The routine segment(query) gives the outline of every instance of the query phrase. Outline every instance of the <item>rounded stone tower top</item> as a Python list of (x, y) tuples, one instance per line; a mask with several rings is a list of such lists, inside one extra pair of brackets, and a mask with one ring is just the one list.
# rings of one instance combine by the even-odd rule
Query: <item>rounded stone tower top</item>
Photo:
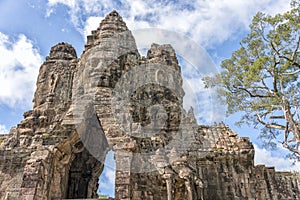
[(71, 60), (77, 58), (77, 55), (75, 50), (72, 45), (69, 44), (64, 42), (61, 42), (52, 47), (50, 51), (50, 55), (47, 58), (47, 60), (60, 59), (67, 60)]
[(88, 48), (91, 46), (95, 45), (108, 38), (110, 38), (117, 35), (118, 34), (123, 33), (129, 30), (122, 18), (116, 10), (114, 10), (108, 14), (101, 22), (97, 30), (93, 30), (91, 35), (87, 36), (87, 42), (86, 47)]
[(100, 38), (104, 38), (112, 36), (114, 33), (118, 33), (123, 32), (128, 30), (126, 24), (116, 10), (114, 10), (106, 16), (102, 22), (100, 24), (99, 30), (99, 34)]
[(174, 48), (169, 44), (165, 44), (161, 45), (153, 43), (147, 53), (147, 59), (151, 62), (157, 63), (157, 62), (165, 64), (174, 66), (176, 70), (181, 71), (178, 62)]

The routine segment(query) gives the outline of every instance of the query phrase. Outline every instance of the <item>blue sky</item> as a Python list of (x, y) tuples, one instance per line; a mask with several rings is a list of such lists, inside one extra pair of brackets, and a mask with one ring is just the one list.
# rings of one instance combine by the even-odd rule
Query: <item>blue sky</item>
[[(215, 64), (216, 70), (222, 60), (229, 57), (233, 51), (239, 47), (239, 42), (247, 33), (252, 16), (257, 12), (261, 11), (272, 14), (289, 10), (289, 0), (251, 0), (247, 1), (235, 0), (212, 0), (208, 1), (202, 0), (181, 1), (143, 0), (120, 0), (116, 1), (104, 0), (0, 0), (0, 133), (7, 133), (11, 127), (17, 124), (22, 118), (23, 112), (30, 109), (39, 68), (41, 64), (49, 53), (51, 46), (63, 41), (72, 44), (75, 48), (79, 57), (82, 53), (86, 37), (92, 30), (97, 28), (101, 20), (107, 14), (115, 8), (122, 15), (130, 30), (137, 30), (145, 28), (162, 28), (188, 37), (204, 49)], [(239, 115), (235, 115), (227, 118), (218, 117), (218, 120), (222, 119), (241, 136), (248, 136), (255, 143), (256, 153), (255, 162), (265, 164), (269, 166), (275, 166), (279, 170), (292, 170), (299, 169), (299, 165), (290, 168), (290, 162), (284, 159), (285, 151), (279, 146), (278, 150), (274, 152), (263, 149), (257, 137), (258, 131), (248, 127), (237, 128), (233, 125)], [(101, 190), (111, 194), (108, 188), (113, 176), (112, 169), (110, 168), (104, 172), (106, 188)], [(200, 80), (190, 79), (191, 85), (196, 86), (193, 91), (204, 92)], [(183, 72), (188, 75), (191, 68), (184, 66)], [(190, 101), (188, 105), (197, 105)]]

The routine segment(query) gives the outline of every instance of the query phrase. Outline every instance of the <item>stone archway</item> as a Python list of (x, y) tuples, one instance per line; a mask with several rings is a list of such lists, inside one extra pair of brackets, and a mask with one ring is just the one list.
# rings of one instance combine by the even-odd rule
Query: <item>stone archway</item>
[[(49, 186), (44, 187), (50, 187), (47, 199), (74, 199), (97, 198), (98, 196), (97, 192), (98, 186), (98, 181), (100, 176), (103, 171), (104, 167), (104, 162), (106, 154), (107, 154), (108, 148), (103, 149), (102, 153), (103, 155), (103, 161), (96, 158), (85, 148), (79, 138), (74, 133), (75, 137), (68, 138), (73, 142), (71, 143), (67, 142), (56, 147), (56, 152), (54, 156), (53, 165), (53, 171), (46, 172), (51, 176)], [(47, 179), (47, 174), (43, 172), (43, 179)], [(76, 146), (81, 146), (77, 149)]]
[(97, 198), (98, 181), (99, 177), (103, 170), (104, 164), (95, 158), (85, 149), (81, 152), (76, 154), (75, 157), (70, 166), (68, 180), (67, 199), (86, 198)]
[[(59, 130), (60, 134), (65, 133), (68, 135), (64, 141), (54, 147), (54, 155), (53, 164), (53, 171), (46, 172), (51, 176), (49, 184), (50, 192), (47, 199), (68, 199), (97, 198), (98, 181), (104, 167), (104, 162), (109, 149), (108, 142), (100, 123), (92, 107), (87, 107), (82, 114), (83, 118), (80, 120), (65, 120), (61, 126), (57, 126), (56, 129)], [(69, 117), (73, 118), (71, 115)]]
[(75, 135), (77, 143), (72, 146), (72, 158), (68, 164), (68, 173), (67, 188), (65, 191), (65, 196), (67, 199), (86, 198), (97, 198), (98, 181), (101, 174), (104, 168), (104, 164), (106, 156), (109, 150), (108, 142), (106, 137), (104, 133), (100, 122), (95, 114), (93, 106), (87, 106), (83, 114), (83, 118), (79, 124), (75, 125), (76, 128)]

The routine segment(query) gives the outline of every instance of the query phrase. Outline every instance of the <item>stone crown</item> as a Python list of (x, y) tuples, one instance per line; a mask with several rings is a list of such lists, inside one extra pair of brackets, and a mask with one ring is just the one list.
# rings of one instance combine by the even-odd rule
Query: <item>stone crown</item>
[(77, 58), (77, 55), (75, 49), (70, 44), (63, 42), (61, 42), (51, 48), (50, 53), (50, 54), (47, 58), (47, 60), (59, 59), (71, 60)]

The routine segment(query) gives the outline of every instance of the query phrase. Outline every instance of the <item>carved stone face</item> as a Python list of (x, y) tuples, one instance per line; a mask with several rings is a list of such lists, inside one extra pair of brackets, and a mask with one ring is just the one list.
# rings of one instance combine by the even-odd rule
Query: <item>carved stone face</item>
[(155, 84), (149, 84), (137, 89), (133, 94), (130, 99), (131, 107), (131, 113), (134, 123), (140, 123), (144, 131), (148, 137), (161, 135), (161, 131), (169, 132), (170, 131), (177, 131), (179, 127), (180, 121), (180, 113), (181, 115), (180, 103), (178, 99), (171, 90), (165, 87)]

